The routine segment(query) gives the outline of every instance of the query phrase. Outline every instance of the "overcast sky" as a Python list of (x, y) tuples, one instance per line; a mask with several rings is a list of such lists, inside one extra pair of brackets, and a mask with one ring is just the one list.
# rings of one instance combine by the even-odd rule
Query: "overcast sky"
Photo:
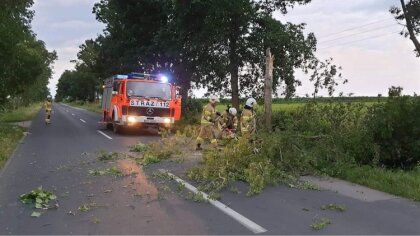
[[(338, 87), (336, 92), (353, 93), (357, 96), (375, 96), (379, 93), (387, 95), (387, 90), (391, 85), (402, 86), (405, 94), (420, 93), (420, 58), (416, 58), (413, 52), (414, 47), (411, 41), (397, 34), (403, 28), (395, 22), (388, 10), (391, 5), (398, 5), (399, 0), (313, 0), (313, 2), (305, 6), (299, 6), (290, 11), (286, 16), (275, 14), (278, 19), (295, 23), (307, 23), (306, 32), (314, 32), (319, 42), (317, 56), (324, 59), (333, 57), (336, 64), (343, 67), (343, 75), (350, 83)], [(75, 59), (78, 51), (78, 46), (87, 39), (94, 38), (101, 33), (104, 26), (95, 20), (95, 16), (91, 12), (95, 0), (35, 0), (34, 9), (36, 13), (33, 23), (33, 29), (40, 39), (45, 41), (49, 50), (56, 50), (59, 58), (54, 67), (54, 75), (49, 85), (50, 91), (54, 96), (58, 78), (64, 70), (75, 68), (70, 60)], [(303, 86), (297, 89), (297, 95), (302, 96), (314, 90), (308, 82), (308, 76), (297, 72), (297, 77), (303, 82)]]

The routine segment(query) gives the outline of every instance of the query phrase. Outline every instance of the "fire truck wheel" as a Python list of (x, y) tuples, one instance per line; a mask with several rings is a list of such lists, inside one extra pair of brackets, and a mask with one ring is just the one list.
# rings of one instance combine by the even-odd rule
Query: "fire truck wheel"
[(113, 132), (117, 134), (121, 133), (122, 127), (119, 125), (114, 121), (112, 126), (113, 128)]
[(111, 123), (107, 123), (106, 126), (107, 129), (111, 130), (113, 128), (113, 124)]

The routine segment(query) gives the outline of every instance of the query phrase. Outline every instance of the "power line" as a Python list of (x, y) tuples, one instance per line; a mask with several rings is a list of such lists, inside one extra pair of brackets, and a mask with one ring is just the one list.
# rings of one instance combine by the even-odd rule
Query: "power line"
[(395, 24), (391, 24), (393, 25), (388, 25), (381, 27), (373, 29), (367, 30), (360, 32), (355, 33), (347, 35), (332, 39), (324, 41), (319, 41), (319, 43), (324, 43), (331, 42), (345, 38), (348, 38), (349, 36), (360, 35), (358, 34), (363, 34), (376, 31), (381, 29), (388, 28), (395, 26), (399, 26)]
[(365, 24), (350, 28), (334, 33), (329, 35), (325, 37), (321, 37), (321, 39), (329, 38), (329, 37), (343, 33), (349, 31), (356, 29), (363, 28), (366, 26), (372, 25), (380, 22), (385, 22), (390, 20), (394, 20), (390, 18), (388, 19), (383, 19), (376, 21), (375, 21)]
[(322, 50), (337, 46), (341, 46), (351, 44), (355, 42), (358, 42), (372, 39), (381, 37), (385, 36), (389, 36), (389, 35), (398, 33), (401, 31), (399, 30), (397, 31), (385, 34), (377, 35), (378, 36), (369, 37), (357, 40), (347, 42), (340, 44), (333, 45), (318, 49), (321, 50)]

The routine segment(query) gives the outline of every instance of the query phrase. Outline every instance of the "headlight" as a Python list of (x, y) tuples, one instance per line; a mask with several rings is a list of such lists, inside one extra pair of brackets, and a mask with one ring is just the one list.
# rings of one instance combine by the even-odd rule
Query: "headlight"
[(164, 121), (164, 123), (171, 123), (171, 119), (167, 118), (165, 118)]
[(129, 116), (127, 119), (127, 121), (131, 123), (136, 122), (136, 118), (132, 116)]

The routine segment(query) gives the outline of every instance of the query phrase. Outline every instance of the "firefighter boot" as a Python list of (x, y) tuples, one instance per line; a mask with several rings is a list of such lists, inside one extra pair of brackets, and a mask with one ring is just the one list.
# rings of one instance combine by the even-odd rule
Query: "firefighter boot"
[(48, 114), (45, 118), (45, 123), (46, 125), (50, 124), (50, 117)]

